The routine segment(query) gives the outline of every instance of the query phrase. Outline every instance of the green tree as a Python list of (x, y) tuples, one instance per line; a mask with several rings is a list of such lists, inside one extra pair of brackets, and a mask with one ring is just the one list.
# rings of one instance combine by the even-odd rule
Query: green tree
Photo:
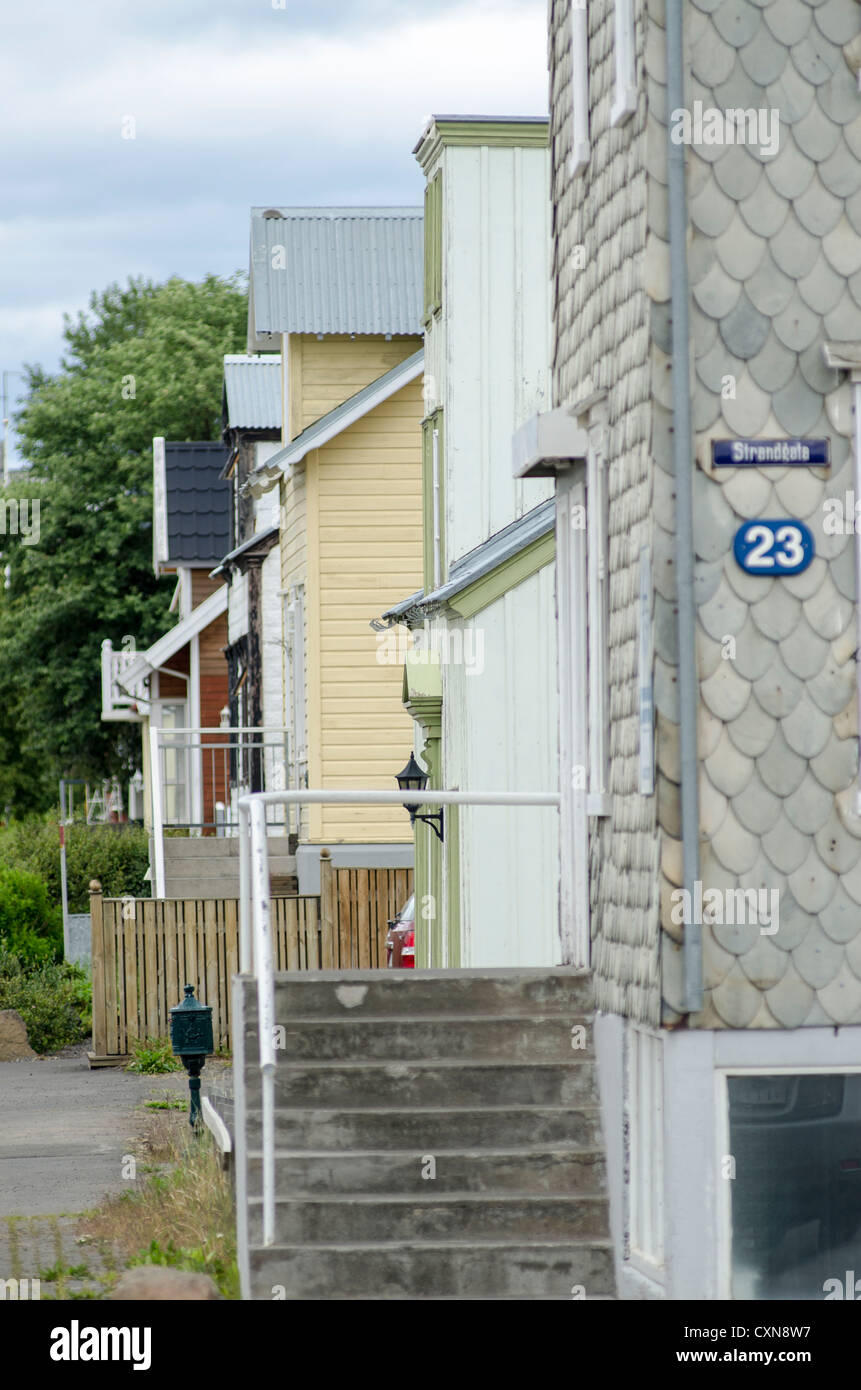
[[(56, 797), (56, 781), (61, 774), (94, 778), (131, 772), (141, 756), (138, 725), (100, 720), (100, 644), (107, 637), (117, 646), (130, 633), (142, 648), (169, 628), (172, 582), (155, 580), (152, 562), (152, 438), (158, 434), (177, 441), (219, 438), (223, 353), (243, 350), (248, 306), (243, 276), (225, 279), (210, 275), (196, 284), (175, 277), (160, 285), (137, 278), (92, 295), (88, 311), (64, 322), (65, 355), (56, 375), (29, 366), (29, 394), (16, 422), (26, 465), (6, 490), (4, 502), (28, 500), (30, 534), (0, 536), (7, 583), (0, 591), (0, 669), (3, 679), (0, 725), (0, 810), (10, 803), (16, 813), (47, 808)], [(32, 509), (39, 502), (38, 527)]]

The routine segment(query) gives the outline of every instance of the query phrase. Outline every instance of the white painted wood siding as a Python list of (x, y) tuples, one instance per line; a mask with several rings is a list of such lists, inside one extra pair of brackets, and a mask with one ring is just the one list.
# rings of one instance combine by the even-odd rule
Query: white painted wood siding
[[(465, 654), (472, 664), (451, 662), (443, 666), (444, 783), (445, 787), (519, 791), (557, 790), (557, 699), (554, 566), (549, 564), (468, 621), (449, 628), (463, 627)], [(551, 808), (462, 807), (461, 812), (461, 921), (465, 968), (554, 966), (562, 961), (558, 928), (559, 838), (558, 813)]]
[(549, 408), (551, 347), (549, 153), (544, 148), (447, 147), (443, 151), (443, 320), (431, 346), (429, 371), (442, 377), (441, 362), (446, 361), (445, 379), (439, 382), (445, 413), (445, 469), (446, 553), (449, 564), (552, 494), (551, 482), (511, 478), (511, 438), (516, 428), (534, 413)]

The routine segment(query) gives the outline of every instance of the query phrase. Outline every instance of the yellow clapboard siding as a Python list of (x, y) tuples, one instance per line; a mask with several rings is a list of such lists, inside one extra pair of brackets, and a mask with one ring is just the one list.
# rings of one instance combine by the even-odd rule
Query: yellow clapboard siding
[[(318, 756), (316, 767), (322, 786), (392, 790), (394, 774), (404, 761), (412, 741), (413, 724), (402, 705), (402, 667), (380, 659), (380, 645), (368, 623), (421, 585), (421, 420), (423, 412), (421, 381), (416, 381), (308, 457), (314, 474), (316, 567), (319, 602), (314, 643)], [(408, 843), (413, 839), (408, 816), (401, 808), (345, 807), (321, 807), (316, 826), (321, 837), (348, 842), (381, 840)], [(399, 361), (414, 344), (409, 340), (396, 349)], [(306, 407), (312, 389), (305, 375)]]
[(314, 335), (291, 335), (289, 342), (291, 389), (290, 418), (291, 438), (373, 382), (418, 350), (421, 345), (420, 337), (397, 337), (387, 341), (383, 335), (363, 335), (352, 339), (344, 335), (325, 335), (321, 341)]

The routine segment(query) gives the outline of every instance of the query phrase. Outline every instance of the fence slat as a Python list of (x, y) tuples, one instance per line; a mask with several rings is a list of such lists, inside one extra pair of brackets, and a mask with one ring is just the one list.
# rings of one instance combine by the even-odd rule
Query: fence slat
[[(184, 983), (194, 984), (198, 998), (212, 1006), (215, 1045), (229, 1051), (231, 1044), (230, 980), (238, 970), (238, 905), (235, 899), (180, 900), (106, 899), (94, 892), (91, 896), (93, 971), (93, 1055), (103, 1058), (127, 1055), (133, 1040), (169, 1034), (169, 1008), (181, 1001)], [(412, 892), (413, 870), (336, 869), (321, 855), (321, 895), (277, 898), (272, 901), (273, 944), (277, 970), (384, 968), (386, 924)]]
[(181, 996), (179, 984), (180, 964), (178, 957), (177, 903), (172, 900), (163, 900), (163, 920), (165, 964), (166, 1021), (168, 1025), (166, 1034), (169, 1030), (169, 1009), (181, 1001)]
[(336, 911), (334, 887), (334, 878), (330, 851), (324, 847), (321, 851), (320, 863), (321, 887), (319, 908), (320, 924), (322, 969), (329, 970), (336, 968), (337, 943), (335, 937), (335, 919)]
[(357, 870), (356, 875), (356, 891), (355, 895), (359, 959), (358, 963), (360, 969), (368, 969), (371, 965), (370, 936), (370, 876), (368, 870)]
[(143, 967), (143, 976), (141, 988), (143, 1023), (145, 1036), (160, 1037), (160, 1031), (156, 953), (155, 900), (143, 901), (142, 922), (142, 942), (141, 963)]
[(106, 993), (105, 968), (106, 957), (103, 918), (104, 906), (101, 885), (97, 880), (92, 880), (90, 884), (91, 942), (93, 1014), (93, 1052), (95, 1057), (107, 1056)]
[(222, 1027), (222, 1008), (223, 1002), (219, 986), (218, 935), (217, 924), (217, 904), (215, 900), (207, 900), (203, 903), (206, 961), (206, 969), (204, 1002), (213, 1004), (213, 1034), (216, 1048)]
[(141, 1038), (138, 1004), (137, 918), (137, 913), (133, 911), (127, 915), (124, 902), (120, 902), (119, 909), (121, 913), (124, 965), (125, 1003), (125, 1051), (131, 1051), (134, 1041)]
[(230, 1050), (232, 1023), (232, 1000), (231, 981), (233, 976), (239, 972), (238, 947), (238, 903), (229, 899), (224, 901), (225, 917), (225, 975), (224, 979), (225, 1003), (223, 1014), (223, 1030), (221, 1047), (226, 1051)]
[(195, 900), (183, 900), (181, 904), (184, 925), (183, 938), (185, 953), (183, 981), (183, 985), (187, 983), (197, 986), (198, 968), (197, 941), (197, 904)]

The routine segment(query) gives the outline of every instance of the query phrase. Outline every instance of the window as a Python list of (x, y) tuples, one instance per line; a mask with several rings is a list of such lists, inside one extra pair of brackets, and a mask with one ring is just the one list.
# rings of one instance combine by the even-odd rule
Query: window
[(861, 1289), (854, 1272), (861, 1274), (861, 1074), (833, 1072), (728, 1074), (729, 1152), (720, 1158), (731, 1204), (731, 1297), (748, 1300), (791, 1300), (858, 1299)]
[(615, 91), (610, 118), (612, 125), (621, 125), (635, 112), (637, 103), (636, 75), (635, 26), (633, 0), (615, 0)]
[(572, 111), (573, 129), (571, 163), (571, 173), (577, 175), (588, 166), (590, 152), (589, 137), (589, 80), (588, 57), (588, 19), (586, 0), (572, 0)]
[(190, 751), (187, 734), (172, 731), (184, 729), (186, 719), (186, 703), (161, 703), (157, 706), (159, 723), (163, 733), (161, 744), (163, 801), (163, 819), (165, 825), (182, 825), (188, 819), (187, 804), (190, 785)]
[(424, 323), (428, 324), (442, 308), (442, 259), (443, 237), (442, 172), (438, 171), (426, 185), (425, 196), (424, 241)]

